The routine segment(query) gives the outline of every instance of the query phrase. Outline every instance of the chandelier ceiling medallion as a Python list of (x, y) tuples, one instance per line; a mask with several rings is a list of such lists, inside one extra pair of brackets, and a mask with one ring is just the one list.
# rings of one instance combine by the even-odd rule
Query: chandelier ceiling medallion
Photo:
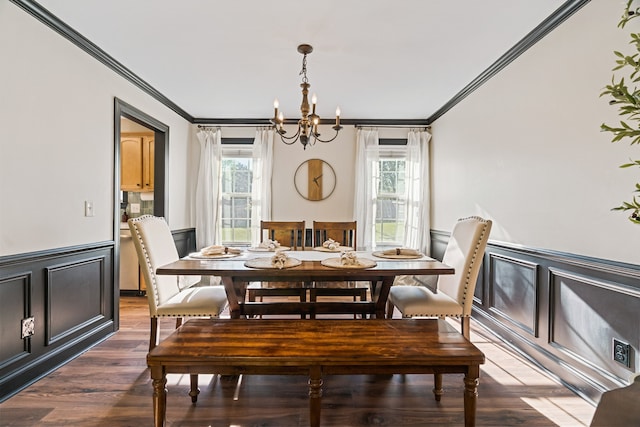
[(305, 150), (307, 145), (312, 146), (318, 141), (325, 143), (333, 141), (337, 136), (342, 127), (340, 124), (340, 109), (336, 108), (336, 114), (335, 125), (331, 128), (336, 131), (335, 135), (330, 139), (326, 140), (320, 139), (320, 134), (317, 127), (320, 123), (320, 117), (316, 113), (316, 107), (317, 97), (313, 93), (311, 109), (308, 100), (309, 86), (307, 75), (307, 55), (313, 51), (313, 47), (307, 44), (300, 44), (297, 49), (299, 53), (303, 54), (302, 69), (300, 73), (303, 77), (300, 85), (302, 89), (302, 102), (300, 107), (301, 117), (298, 121), (298, 126), (297, 131), (294, 135), (289, 137), (285, 136), (286, 132), (284, 128), (284, 118), (283, 113), (278, 111), (279, 103), (277, 99), (274, 102), (274, 116), (271, 122), (285, 144), (291, 145), (299, 140), (302, 144)]

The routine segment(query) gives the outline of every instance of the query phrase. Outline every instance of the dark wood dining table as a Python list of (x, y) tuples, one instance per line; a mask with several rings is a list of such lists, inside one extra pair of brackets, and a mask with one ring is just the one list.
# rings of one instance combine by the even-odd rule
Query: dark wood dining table
[[(436, 260), (426, 257), (419, 259), (389, 259), (372, 257), (370, 252), (358, 252), (358, 256), (368, 259), (375, 259), (376, 265), (370, 268), (338, 268), (325, 266), (309, 251), (287, 252), (292, 259), (297, 256), (302, 259), (300, 265), (283, 269), (273, 268), (255, 268), (246, 266), (243, 257), (227, 259), (202, 259), (184, 258), (158, 268), (155, 274), (162, 275), (186, 275), (219, 276), (225, 288), (229, 304), (230, 317), (235, 318), (273, 314), (293, 314), (314, 316), (318, 314), (358, 314), (378, 318), (384, 318), (388, 295), (395, 278), (401, 275), (430, 275), (453, 274), (455, 269)], [(311, 287), (316, 282), (330, 282), (363, 281), (371, 283), (371, 301), (328, 301), (306, 302), (281, 301), (275, 302), (247, 302), (245, 296), (248, 283), (257, 281), (268, 282), (301, 282)]]

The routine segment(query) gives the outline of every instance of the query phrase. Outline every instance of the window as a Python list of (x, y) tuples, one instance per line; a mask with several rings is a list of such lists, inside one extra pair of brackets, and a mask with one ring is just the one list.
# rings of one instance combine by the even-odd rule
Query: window
[(251, 146), (238, 148), (223, 147), (222, 156), (221, 226), (222, 234), (222, 245), (251, 244), (252, 179), (253, 181), (252, 167)]
[(375, 240), (376, 246), (399, 246), (403, 244), (405, 227), (406, 205), (405, 169), (406, 163), (403, 153), (399, 149), (387, 150), (381, 148), (378, 163), (378, 177), (377, 196), (375, 214)]

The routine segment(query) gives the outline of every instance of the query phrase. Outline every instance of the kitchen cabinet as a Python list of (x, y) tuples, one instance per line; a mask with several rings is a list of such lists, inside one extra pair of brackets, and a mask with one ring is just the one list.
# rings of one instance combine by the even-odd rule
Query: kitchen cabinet
[(122, 133), (121, 138), (120, 163), (121, 163), (121, 191), (150, 192), (154, 190), (154, 138), (153, 134), (128, 134)]

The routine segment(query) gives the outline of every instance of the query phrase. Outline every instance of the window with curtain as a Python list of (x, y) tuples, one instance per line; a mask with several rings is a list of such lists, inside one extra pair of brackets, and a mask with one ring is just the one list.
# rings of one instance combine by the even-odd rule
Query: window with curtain
[(381, 146), (377, 163), (378, 174), (376, 207), (374, 211), (375, 235), (374, 239), (376, 246), (398, 246), (403, 245), (405, 232), (406, 202), (407, 198), (405, 181), (406, 159), (406, 146), (388, 148)]
[(356, 148), (356, 182), (354, 202), (354, 213), (359, 226), (358, 247), (371, 249), (387, 246), (404, 246), (417, 249), (428, 255), (430, 243), (429, 150), (430, 132), (409, 130), (407, 139), (379, 139), (377, 130), (360, 128), (357, 133)]
[(223, 147), (222, 153), (221, 194), (221, 220), (222, 244), (226, 245), (251, 244), (251, 239), (252, 189), (253, 175), (252, 147)]

